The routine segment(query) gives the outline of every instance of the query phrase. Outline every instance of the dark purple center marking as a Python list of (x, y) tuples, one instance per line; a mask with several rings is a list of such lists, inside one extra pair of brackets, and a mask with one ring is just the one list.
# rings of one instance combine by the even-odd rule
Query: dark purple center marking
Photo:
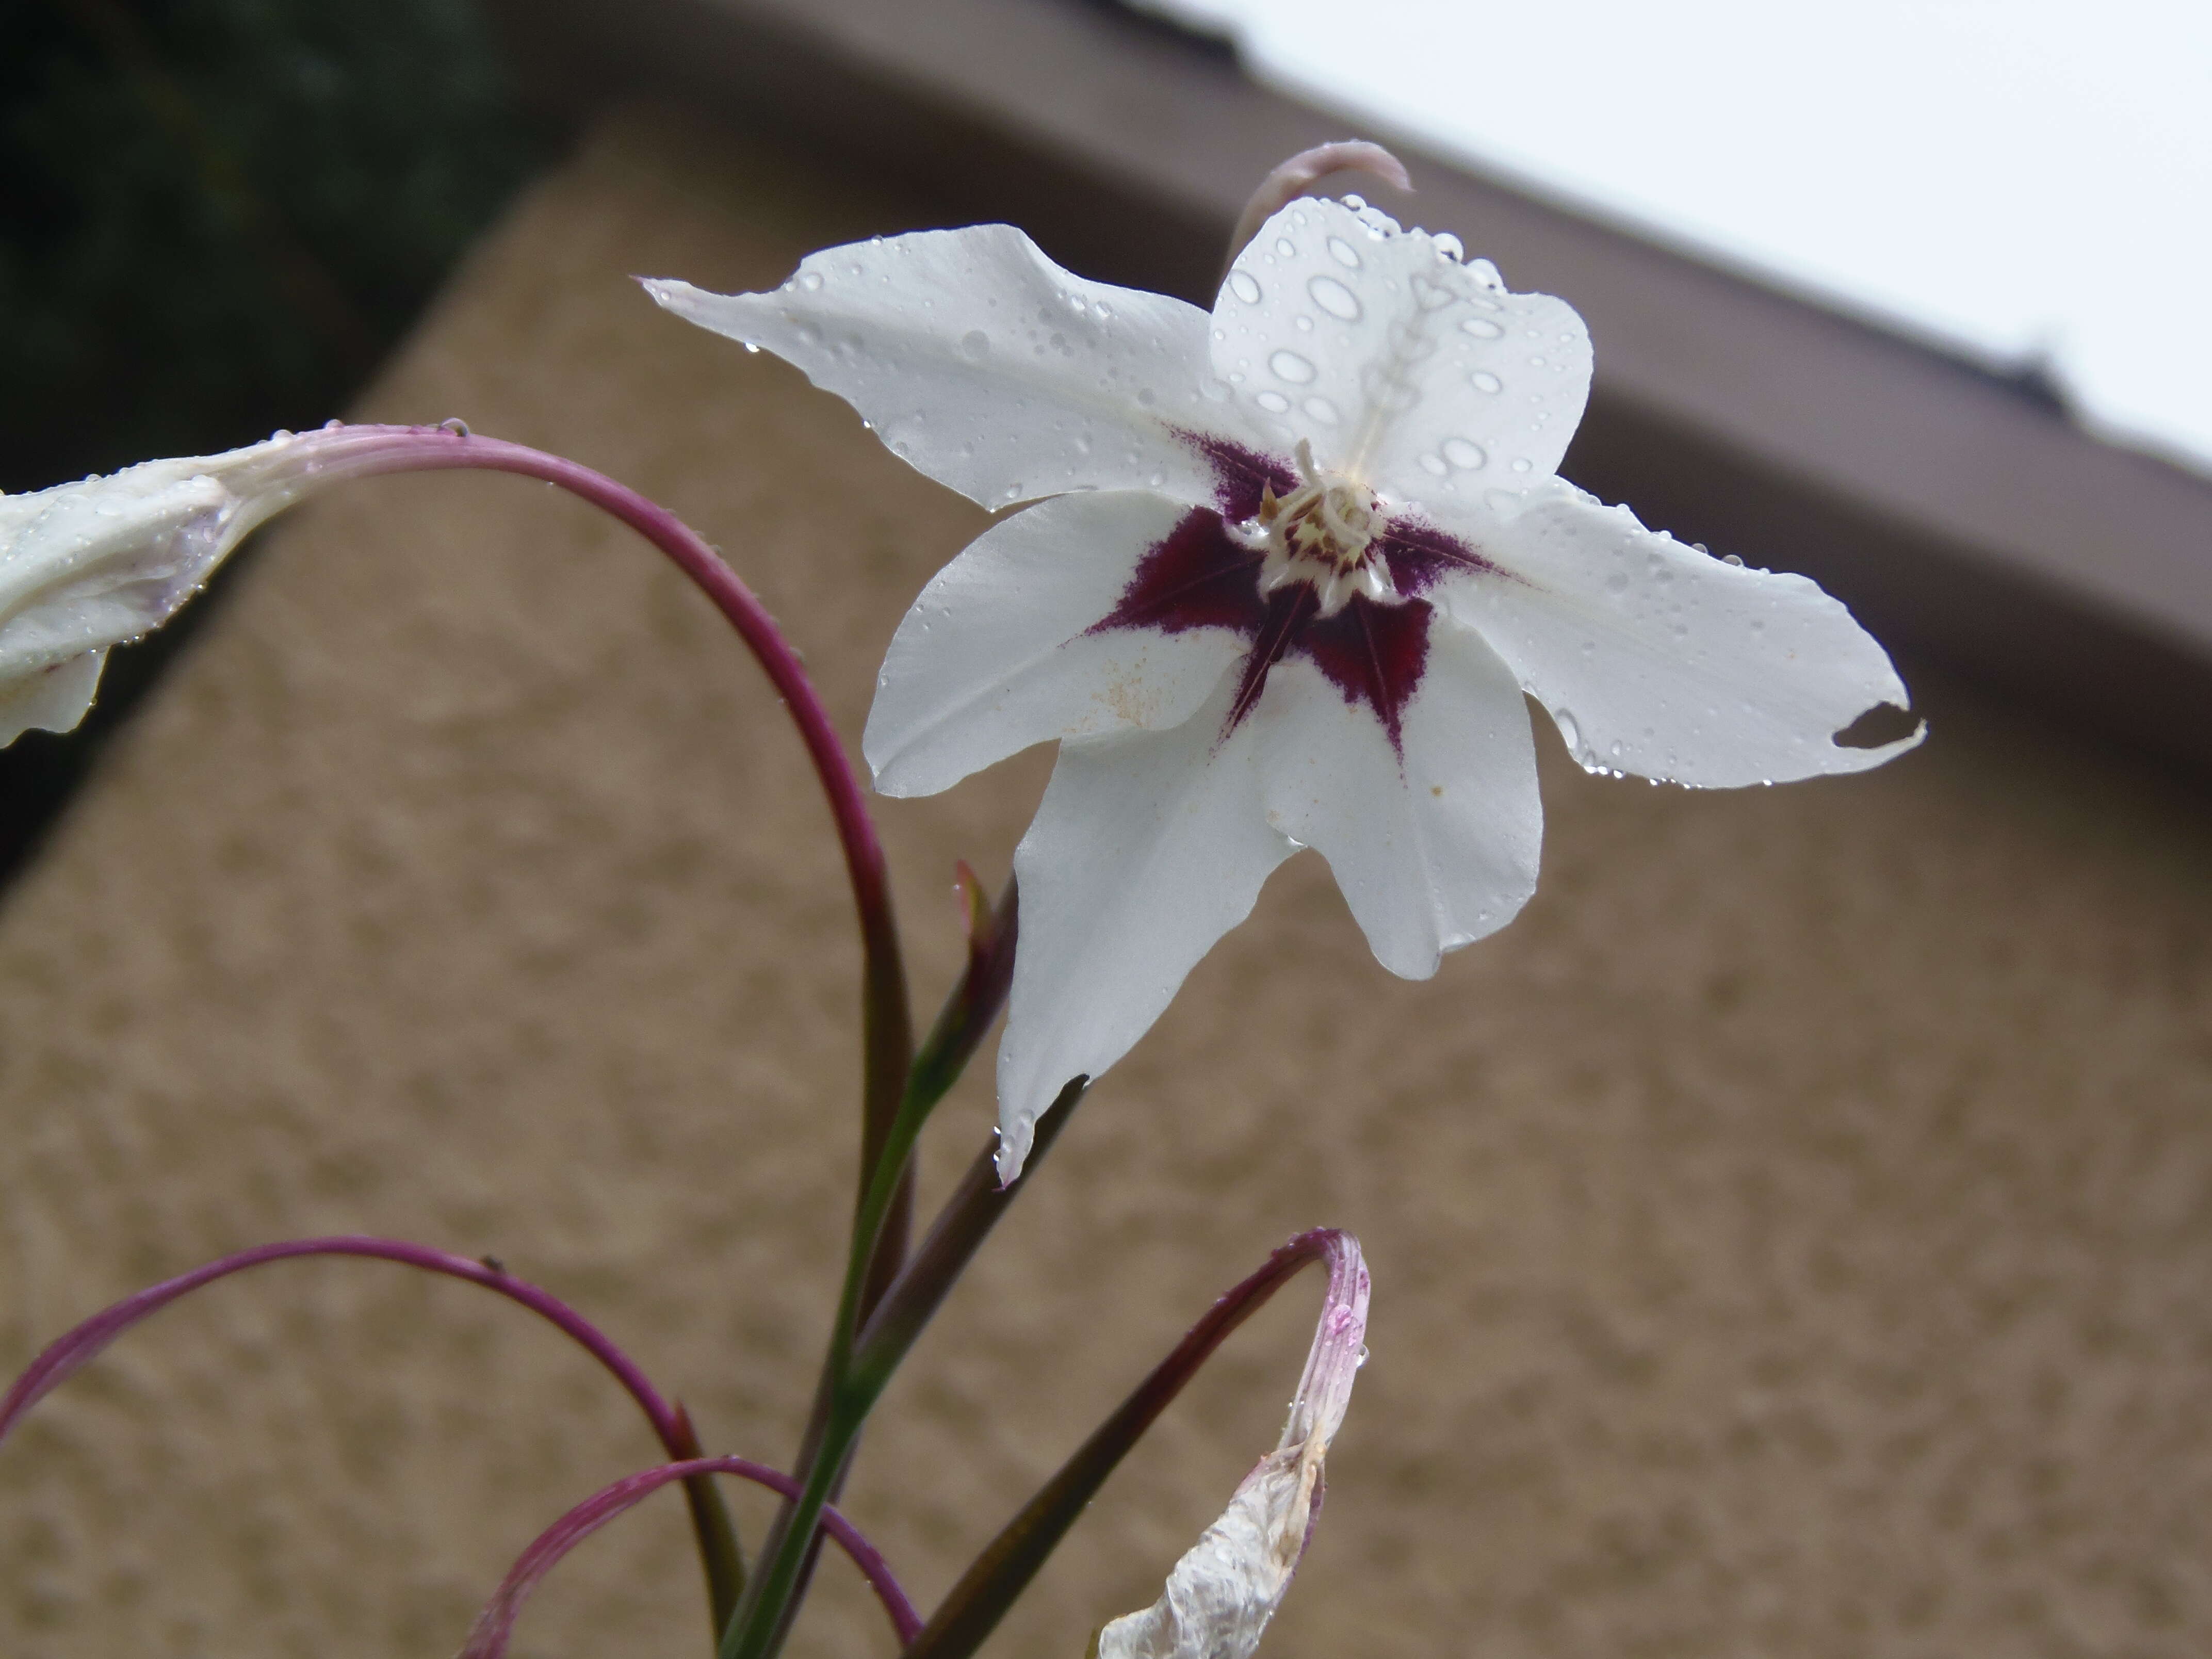
[(1369, 708), (1402, 761), (1402, 720), (1427, 662), (1432, 607), (1422, 598), (1445, 574), (1468, 572), (1504, 574), (1472, 547), (1414, 519), (1388, 518), (1371, 550), (1383, 558), (1403, 603), (1386, 605), (1357, 594), (1334, 616), (1322, 617), (1316, 588), (1297, 580), (1263, 596), (1258, 588), (1263, 555), (1232, 539), (1225, 526), (1256, 516), (1266, 489), (1285, 497), (1301, 483), (1295, 469), (1279, 460), (1208, 436), (1191, 434), (1190, 441), (1211, 459), (1218, 478), (1217, 508), (1193, 508), (1146, 555), (1115, 608), (1089, 631), (1149, 628), (1172, 634), (1199, 628), (1224, 628), (1241, 634), (1249, 643), (1237, 690), (1221, 735), (1226, 738), (1257, 704), (1272, 667), (1290, 654), (1312, 662), (1352, 706)]

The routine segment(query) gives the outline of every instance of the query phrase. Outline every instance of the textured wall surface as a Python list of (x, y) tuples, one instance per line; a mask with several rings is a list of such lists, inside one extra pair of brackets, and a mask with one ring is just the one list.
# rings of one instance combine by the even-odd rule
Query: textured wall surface
[[(1333, 1460), (1329, 1509), (1267, 1652), (1294, 1656), (2187, 1656), (2212, 1640), (2212, 802), (1923, 675), (1929, 744), (1871, 777), (1716, 794), (1586, 778), (1543, 736), (1548, 828), (1540, 892), (1518, 924), (1409, 987), (1372, 963), (1317, 860), (1289, 864), (1144, 1045), (1101, 1086), (886, 1400), (848, 1502), (926, 1601), (1207, 1300), (1293, 1229), (1327, 1221), (1360, 1233), (1376, 1276), (1371, 1362)], [(854, 1133), (854, 945), (826, 819), (771, 697), (708, 607), (625, 532), (540, 485), (451, 475), (354, 486), (285, 524), (0, 915), (0, 1357), (9, 1368), (101, 1302), (226, 1249), (290, 1234), (367, 1229), (500, 1256), (599, 1316), (698, 1413), (710, 1444), (781, 1460), (795, 1438), (837, 1262)], [(569, 1501), (653, 1457), (654, 1443), (600, 1374), (507, 1304), (375, 1263), (315, 1263), (234, 1279), (132, 1334), (0, 1449), (0, 1650), (14, 1659), (447, 1654), (513, 1552)], [(787, 624), (854, 738), (880, 651), (911, 593), (983, 520), (881, 452), (849, 411), (782, 367), (659, 315), (624, 274), (767, 287), (810, 248), (927, 216), (663, 115), (613, 121), (485, 243), (362, 412), (473, 426), (571, 453), (662, 498), (724, 547)], [(1097, 1622), (1142, 1603), (1275, 1431), (1311, 1325), (1308, 1286), (1249, 1327), (1108, 1489), (993, 1650), (1077, 1656)], [(665, 1499), (574, 1557), (525, 1623), (525, 1653), (700, 1653), (705, 1635), (679, 1504)], [(1000, 873), (1048, 764), (1032, 754), (944, 798), (884, 808), (925, 1009), (955, 961), (951, 860)], [(834, 1567), (799, 1644), (810, 1656), (889, 1651), (872, 1608)], [(936, 1194), (985, 1136), (988, 1066), (948, 1104), (927, 1152)]]

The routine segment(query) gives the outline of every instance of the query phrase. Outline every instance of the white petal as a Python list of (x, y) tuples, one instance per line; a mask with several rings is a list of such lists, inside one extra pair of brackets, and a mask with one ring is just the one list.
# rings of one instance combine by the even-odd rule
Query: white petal
[(698, 325), (787, 358), (818, 386), (848, 400), (896, 453), (937, 480), (989, 507), (1081, 489), (1151, 489), (1193, 503), (1213, 499), (1213, 470), (1188, 434), (1218, 428), (1231, 406), (1200, 390), (1208, 377), (1205, 313), (1171, 297), (1089, 281), (1059, 268), (1017, 228), (988, 225), (901, 235), (812, 253), (790, 281), (772, 293), (715, 295), (680, 282), (655, 278), (644, 285), (661, 305)]
[(1510, 520), (1462, 532), (1512, 574), (1454, 579), (1437, 595), (1457, 616), (1478, 627), (1552, 714), (1581, 764), (1698, 786), (1728, 787), (1867, 769), (1917, 744), (1920, 733), (1872, 749), (1838, 746), (1832, 735), (1880, 703), (1908, 706), (1908, 695), (1882, 647), (1810, 579), (1731, 565), (1642, 526), (1626, 507), (1608, 507), (1564, 483), (1553, 483)]
[(75, 729), (92, 704), (107, 653), (97, 648), (11, 680), (0, 680), (0, 748), (13, 743), (24, 732), (33, 728), (63, 733)]
[(319, 434), (299, 439), (281, 439), (215, 456), (150, 461), (103, 477), (0, 499), (0, 744), (33, 726), (67, 730), (88, 706), (107, 647), (137, 637), (167, 620), (250, 531), (294, 499), (307, 483)]
[(1486, 935), (1510, 922), (1535, 888), (1542, 815), (1526, 707), (1511, 672), (1475, 635), (1440, 616), (1432, 619), (1427, 657), (1418, 687), (1401, 714), (1402, 761), (1367, 705), (1353, 704), (1309, 661), (1289, 658), (1274, 668), (1252, 719), (1258, 730), (1270, 823), (1324, 855), (1380, 963), (1401, 977), (1425, 978), (1435, 973), (1441, 953)]
[(1332, 1262), (1331, 1284), (1300, 1390), (1280, 1443), (1240, 1485), (1227, 1510), (1177, 1563), (1158, 1601), (1151, 1608), (1115, 1620), (1098, 1632), (1097, 1659), (1249, 1659), (1287, 1589), (1321, 1504), (1322, 1460), (1348, 1407), (1354, 1376), (1363, 1358), (1369, 1281), (1356, 1242), (1345, 1238), (1343, 1259)]
[(1487, 265), (1463, 265), (1423, 231), (1401, 229), (1375, 210), (1356, 212), (1334, 201), (1298, 201), (1273, 217), (1236, 260), (1214, 309), (1213, 365), (1249, 418), (1284, 452), (1305, 436), (1323, 468), (1358, 474), (1388, 498), (1406, 502), (1525, 489), (1554, 472), (1581, 416), (1590, 382), (1590, 342), (1582, 320), (1565, 302), (1545, 295), (1514, 295), (1490, 284)]
[(1094, 737), (1130, 727), (1157, 729), (1180, 725), (1193, 715), (1243, 648), (1240, 635), (1224, 629), (1197, 629), (1173, 635), (1149, 628), (1087, 632), (1115, 608), (1143, 559), (1193, 508), (1146, 492), (1112, 491), (1060, 496), (1029, 508), (987, 531), (927, 586), (899, 628), (888, 653), (863, 742), (878, 790), (895, 797), (932, 793), (1030, 744), (1054, 738)]
[(1221, 936), (1247, 916), (1267, 876), (1296, 848), (1266, 823), (1249, 720), (1222, 742), (1220, 731), (1237, 686), (1230, 673), (1197, 714), (1179, 727), (1064, 744), (1050, 785), (1014, 859), (1022, 896), (1021, 936), (998, 1067), (1000, 1179), (1010, 1180), (1024, 1162), (1036, 1118), (1073, 1077), (1097, 1077), (1131, 1048), (1164, 1009), (1188, 972)]

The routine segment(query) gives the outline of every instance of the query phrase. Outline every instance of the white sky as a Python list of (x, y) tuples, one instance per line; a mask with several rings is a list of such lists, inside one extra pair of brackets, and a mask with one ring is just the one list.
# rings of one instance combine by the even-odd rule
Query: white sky
[(2212, 0), (1140, 0), (1141, 4), (1234, 31), (1255, 74), (1358, 119), (1368, 137), (1406, 136), (1585, 206), (2004, 364), (2044, 352), (2086, 419), (2212, 471)]

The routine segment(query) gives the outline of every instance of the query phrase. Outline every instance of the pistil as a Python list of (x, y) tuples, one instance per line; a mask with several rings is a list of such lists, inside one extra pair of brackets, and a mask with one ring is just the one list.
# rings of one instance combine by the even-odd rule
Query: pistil
[(1268, 595), (1292, 582), (1304, 581), (1316, 589), (1320, 617), (1334, 617), (1357, 594), (1384, 605), (1401, 602), (1384, 558), (1374, 544), (1381, 521), (1373, 494), (1358, 478), (1323, 471), (1315, 464), (1310, 441), (1301, 439), (1295, 453), (1302, 483), (1287, 496), (1279, 497), (1267, 485), (1255, 518), (1227, 528), (1239, 544), (1265, 555), (1259, 579), (1260, 592)]

